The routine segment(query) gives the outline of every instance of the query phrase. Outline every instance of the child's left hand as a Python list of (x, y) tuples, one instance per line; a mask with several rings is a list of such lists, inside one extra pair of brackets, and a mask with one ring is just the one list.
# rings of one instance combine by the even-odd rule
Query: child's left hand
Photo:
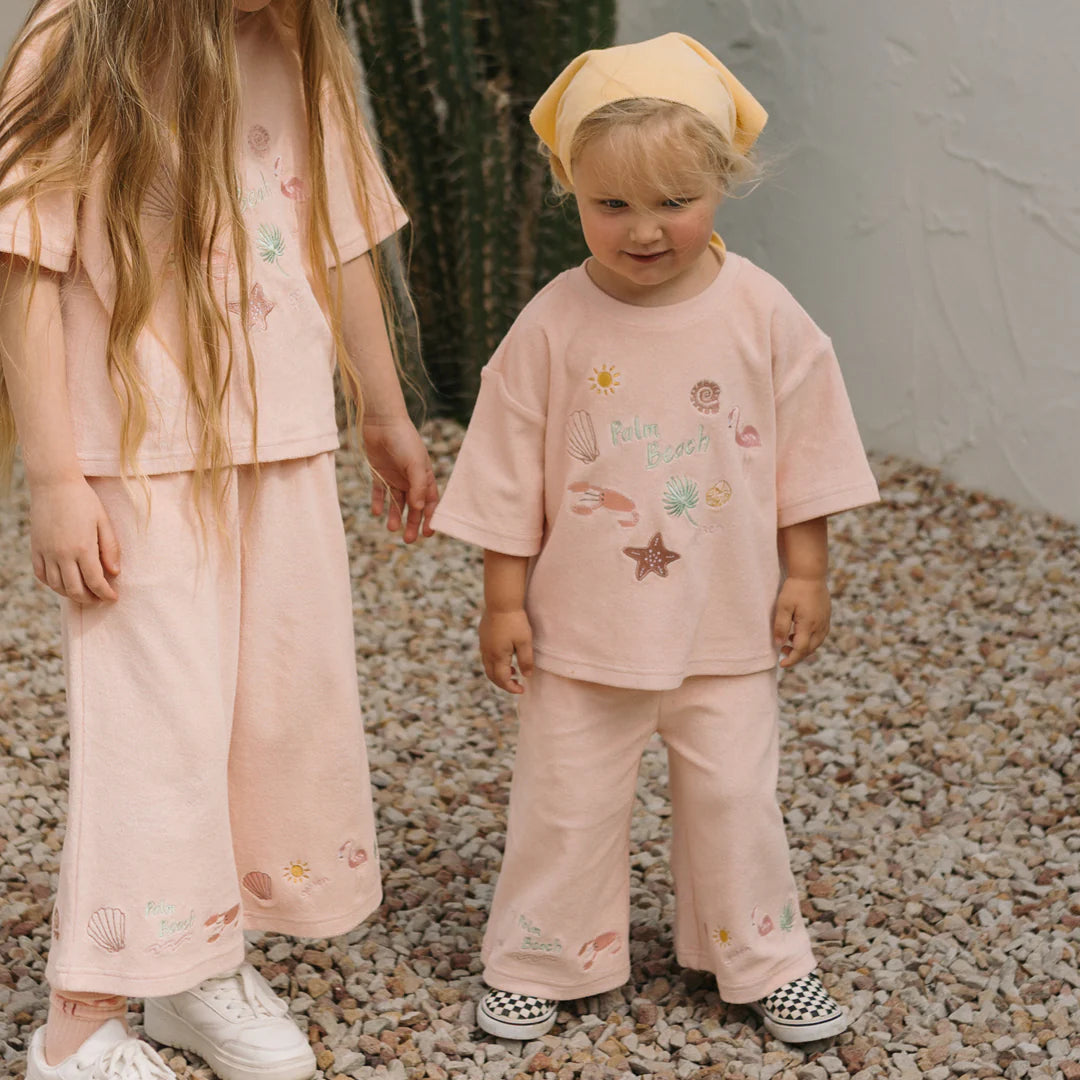
[(788, 578), (784, 583), (778, 596), (774, 626), (774, 639), (781, 653), (780, 665), (783, 669), (791, 667), (811, 654), (824, 640), (830, 628), (831, 601), (825, 578)]
[(387, 528), (393, 532), (400, 528), (404, 511), (407, 515), (403, 539), (409, 544), (421, 535), (428, 537), (434, 534), (430, 522), (438, 501), (438, 491), (429, 455), (421, 437), (409, 419), (403, 416), (391, 419), (365, 419), (362, 425), (362, 437), (373, 481), (371, 506), (373, 515), (378, 518), (387, 510)]

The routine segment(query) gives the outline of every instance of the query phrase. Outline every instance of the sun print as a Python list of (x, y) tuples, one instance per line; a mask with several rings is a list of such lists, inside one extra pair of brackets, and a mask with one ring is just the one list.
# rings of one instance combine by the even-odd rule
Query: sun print
[(599, 368), (594, 368), (592, 373), (589, 377), (589, 387), (598, 393), (606, 396), (614, 393), (619, 386), (620, 373), (603, 363)]

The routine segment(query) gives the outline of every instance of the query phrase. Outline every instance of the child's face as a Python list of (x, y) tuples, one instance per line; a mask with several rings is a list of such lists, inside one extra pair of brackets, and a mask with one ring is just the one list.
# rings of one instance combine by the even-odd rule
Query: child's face
[(701, 291), (717, 273), (717, 262), (709, 249), (714, 216), (722, 198), (716, 186), (686, 170), (686, 182), (663, 192), (650, 183), (618, 181), (617, 140), (590, 141), (574, 161), (574, 190), (585, 240), (592, 254), (591, 275), (604, 290), (623, 301), (638, 304), (667, 304), (691, 297)]

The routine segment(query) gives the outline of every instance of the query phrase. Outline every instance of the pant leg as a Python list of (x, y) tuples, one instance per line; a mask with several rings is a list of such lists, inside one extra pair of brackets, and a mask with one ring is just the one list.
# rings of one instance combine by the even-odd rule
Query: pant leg
[(722, 998), (733, 1003), (756, 1000), (788, 981), (811, 972), (816, 963), (800, 913), (782, 816), (775, 796), (778, 776), (778, 720), (775, 670), (750, 675), (694, 677), (664, 695), (660, 729), (668, 748), (673, 817), (672, 867), (676, 896), (676, 952), (681, 965), (714, 972)]
[(262, 465), (257, 480), (252, 469), (241, 469), (240, 494), (243, 525), (241, 626), (237, 693), (229, 769), (230, 812), (245, 926), (311, 937), (331, 936), (351, 930), (380, 904), (381, 888), (368, 768), (357, 681), (351, 588), (346, 543), (337, 494), (333, 453)]
[(619, 689), (571, 680), (536, 669), (519, 701), (519, 737), (511, 788), (506, 845), (483, 946), (484, 982), (495, 988), (562, 1000), (599, 993), (624, 983), (629, 976), (629, 832), (642, 750), (656, 727), (656, 693)]
[(130, 493), (119, 479), (95, 478), (90, 481), (107, 510), (122, 547), (122, 571), (117, 582), (118, 602), (88, 608), (64, 602), (63, 623), (71, 746), (71, 772), (67, 829), (47, 974), (55, 990), (140, 996), (174, 993), (241, 961), (244, 948), (237, 917), (239, 897), (228, 826), (227, 765), (235, 680), (239, 610), (237, 545), (227, 537), (235, 521), (235, 488), (223, 523), (225, 538), (210, 525), (204, 534), (193, 508), (190, 473), (149, 478), (150, 516), (138, 486)]

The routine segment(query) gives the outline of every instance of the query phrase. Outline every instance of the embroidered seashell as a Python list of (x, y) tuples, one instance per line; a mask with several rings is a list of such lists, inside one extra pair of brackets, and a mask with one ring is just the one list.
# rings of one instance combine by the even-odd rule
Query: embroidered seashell
[(705, 502), (708, 508), (714, 510), (718, 510), (728, 503), (732, 497), (732, 490), (729, 484), (725, 481), (718, 481), (707, 490), (705, 497)]
[(695, 408), (706, 414), (714, 414), (720, 411), (720, 387), (715, 381), (706, 379), (700, 381), (693, 386), (690, 393), (690, 399)]
[(88, 921), (87, 928), (88, 936), (100, 947), (108, 952), (114, 953), (122, 951), (126, 944), (126, 916), (121, 909), (104, 907), (94, 912)]
[(579, 410), (570, 415), (566, 424), (567, 450), (571, 456), (587, 464), (596, 460), (599, 456), (596, 434), (591, 416), (587, 411)]
[(242, 880), (243, 886), (258, 899), (268, 901), (272, 900), (272, 881), (269, 875), (260, 871), (252, 871), (245, 875)]

